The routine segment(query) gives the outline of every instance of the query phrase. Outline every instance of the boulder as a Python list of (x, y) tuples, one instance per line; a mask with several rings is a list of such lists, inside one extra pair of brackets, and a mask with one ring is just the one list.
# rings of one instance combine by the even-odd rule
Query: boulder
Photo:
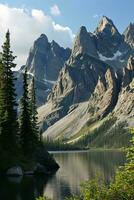
[(23, 176), (23, 171), (21, 167), (19, 166), (16, 166), (9, 168), (6, 173), (7, 176)]

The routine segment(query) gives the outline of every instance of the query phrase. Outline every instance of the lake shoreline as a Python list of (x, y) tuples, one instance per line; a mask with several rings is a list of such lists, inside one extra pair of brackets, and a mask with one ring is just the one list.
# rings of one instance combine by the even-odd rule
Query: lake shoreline
[(85, 149), (81, 150), (76, 150), (78, 149), (74, 150), (52, 150), (48, 151), (50, 154), (55, 153), (68, 153), (66, 152), (71, 153), (75, 152), (73, 153), (78, 152), (90, 152), (97, 151), (95, 152), (100, 151), (98, 152), (103, 151), (114, 151), (125, 152), (125, 149), (123, 148), (90, 148), (92, 149), (89, 149), (85, 150), (87, 149), (83, 150)]
[(62, 200), (72, 195), (72, 194), (79, 195), (80, 193), (80, 184), (84, 181), (89, 180), (96, 177), (96, 174), (101, 174), (102, 179), (107, 183), (114, 177), (116, 170), (119, 166), (123, 166), (125, 162), (125, 156), (123, 152), (118, 150), (110, 151), (104, 151), (96, 149), (92, 149), (84, 151), (51, 151), (51, 155), (53, 154), (54, 159), (60, 166), (59, 170), (57, 170), (54, 174), (46, 175), (34, 176), (12, 177), (4, 177), (0, 178), (0, 184), (1, 188), (0, 193), (0, 199), (12, 200), (16, 200), (19, 194), (22, 200), (28, 199), (31, 200), (35, 199), (35, 191), (37, 196), (36, 197), (43, 196), (43, 195), (55, 200)]

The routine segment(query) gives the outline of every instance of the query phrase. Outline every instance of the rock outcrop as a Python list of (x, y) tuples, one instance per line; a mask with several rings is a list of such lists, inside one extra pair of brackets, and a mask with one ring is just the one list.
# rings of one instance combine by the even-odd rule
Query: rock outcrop
[(21, 167), (19, 166), (15, 166), (7, 170), (6, 175), (8, 176), (12, 176), (14, 177), (17, 176), (15, 177), (19, 176), (23, 176), (23, 171)]

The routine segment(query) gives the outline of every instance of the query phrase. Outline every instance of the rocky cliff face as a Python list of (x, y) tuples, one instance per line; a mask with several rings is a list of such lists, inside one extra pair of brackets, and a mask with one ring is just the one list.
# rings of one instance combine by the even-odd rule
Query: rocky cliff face
[(134, 37), (134, 25), (131, 23), (126, 29), (123, 34), (120, 34), (111, 19), (107, 18), (108, 17), (103, 16), (98, 26), (94, 32), (95, 33), (91, 33), (87, 31), (85, 27), (81, 27), (78, 33), (77, 34), (72, 51), (72, 56), (78, 55), (80, 53), (87, 53), (87, 54), (100, 59), (110, 65), (116, 70), (125, 66), (130, 55), (134, 55), (134, 49), (133, 45)]
[(131, 47), (134, 48), (134, 23), (130, 23), (128, 27), (126, 29), (123, 34), (125, 42)]
[(121, 91), (120, 91), (117, 104), (114, 110), (114, 113), (119, 116), (124, 116), (125, 118), (132, 117), (130, 118), (134, 117), (134, 57), (131, 56), (128, 61), (128, 62), (127, 66), (123, 69), (123, 74), (121, 87)]
[(64, 139), (71, 137), (77, 133), (89, 120), (97, 121), (99, 119), (103, 119), (110, 114), (117, 117), (120, 120), (127, 119), (128, 121), (133, 119), (134, 115), (134, 25), (130, 24), (125, 31), (121, 35), (111, 20), (104, 16), (93, 34), (87, 31), (86, 27), (81, 27), (75, 39), (72, 51), (69, 49), (64, 49), (52, 40), (51, 44), (43, 33), (35, 42), (31, 49), (26, 63), (17, 74), (19, 83), (18, 94), (20, 90), (22, 77), (22, 73), (27, 66), (30, 81), (32, 76), (34, 76), (36, 81), (37, 95), (38, 105), (42, 105), (44, 101), (46, 104), (39, 108), (39, 119), (40, 127), (44, 133), (44, 135), (55, 138), (64, 137)]
[(30, 52), (25, 66), (22, 67), (17, 75), (18, 79), (17, 85), (19, 81), (19, 88), (17, 87), (17, 90), (20, 97), (20, 93), (22, 82), (22, 74), (26, 67), (27, 68), (29, 76), (29, 81), (33, 76), (35, 77), (35, 81), (37, 97), (37, 101), (38, 105), (40, 105), (44, 104), (47, 98), (47, 97), (51, 90), (53, 85), (57, 79), (59, 74), (59, 72), (63, 66), (66, 60), (69, 58), (71, 51), (69, 48), (65, 49), (59, 46), (55, 41), (49, 42), (47, 36), (43, 34), (34, 42), (33, 46), (30, 50)]
[[(57, 83), (55, 84), (51, 93), (48, 99), (48, 103), (43, 107), (39, 108), (39, 120), (41, 128), (44, 132), (44, 136), (55, 138), (61, 138), (67, 140), (77, 134), (86, 123), (91, 120), (96, 121), (104, 119), (107, 116), (112, 113), (114, 117), (115, 116), (121, 121), (126, 119), (131, 121), (134, 117), (134, 58), (132, 57), (129, 58), (127, 66), (122, 69), (122, 75), (115, 73), (112, 67), (111, 67), (99, 60), (86, 54), (79, 54), (69, 66), (70, 59), (67, 66), (67, 63), (60, 73)], [(45, 111), (49, 108), (49, 111)]]
[(73, 56), (76, 56), (81, 53), (87, 53), (89, 55), (96, 57), (98, 57), (97, 51), (95, 43), (95, 38), (94, 34), (87, 32), (87, 31), (86, 27), (82, 26), (77, 34), (76, 38), (75, 39), (73, 48), (72, 53)]
[(26, 64), (21, 68), (17, 74), (18, 82), (17, 80), (17, 85), (16, 83), (18, 96), (20, 97), (22, 89), (22, 74), (26, 67), (27, 67), (29, 75), (29, 79), (35, 76), (37, 99), (38, 105), (39, 106), (45, 103), (49, 94), (51, 93), (51, 90), (59, 75), (59, 73), (65, 62), (69, 59), (69, 65), (74, 62), (75, 57), (80, 54), (86, 54), (102, 61), (106, 63), (112, 67), (116, 70), (121, 69), (126, 66), (128, 59), (130, 55), (134, 55), (134, 45), (133, 47), (134, 39), (134, 24), (130, 23), (130, 24), (126, 29), (123, 34), (120, 34), (112, 21), (108, 17), (103, 16), (99, 24), (94, 33), (88, 32), (86, 27), (82, 26), (78, 32), (76, 36), (72, 50), (72, 54), (70, 49), (65, 49), (59, 46), (55, 41), (49, 42), (47, 36), (43, 34), (34, 42), (33, 46), (30, 51)]
[[(104, 16), (93, 34), (88, 32), (85, 27), (81, 27), (76, 37), (70, 58), (69, 59), (61, 70), (57, 81), (54, 85), (51, 92), (48, 97), (48, 103), (39, 109), (39, 117), (42, 112), (44, 117), (39, 118), (39, 122), (43, 131), (45, 131), (44, 135), (51, 137), (57, 138), (62, 135), (64, 139), (74, 135), (86, 124), (88, 120), (93, 119), (93, 121), (104, 118), (112, 113), (119, 118), (122, 119), (126, 116), (131, 120), (134, 115), (134, 97), (133, 82), (134, 78), (133, 65), (134, 60), (133, 57), (134, 52), (133, 45), (133, 27), (128, 27), (125, 32), (121, 35), (111, 20)], [(49, 107), (48, 112), (47, 111), (47, 106)]]
[(96, 38), (97, 47), (98, 53), (102, 55), (107, 58), (113, 58), (115, 54), (119, 49), (119, 47), (122, 42), (122, 37), (120, 33), (119, 33), (117, 29), (114, 25), (112, 21), (113, 20), (111, 20), (104, 16), (100, 22), (94, 33)]
[(87, 111), (91, 117), (96, 116), (96, 118), (101, 118), (109, 114), (115, 106), (117, 101), (118, 91), (117, 83), (117, 79), (113, 70), (113, 69), (103, 62), (97, 59), (86, 54), (78, 54), (75, 58), (71, 58), (61, 71), (58, 80), (54, 86), (51, 93), (48, 98), (48, 103), (52, 103), (52, 112), (45, 116), (43, 126), (44, 130), (45, 129), (52, 125), (57, 121), (70, 113), (79, 106), (80, 103), (84, 102), (88, 102), (88, 106)]

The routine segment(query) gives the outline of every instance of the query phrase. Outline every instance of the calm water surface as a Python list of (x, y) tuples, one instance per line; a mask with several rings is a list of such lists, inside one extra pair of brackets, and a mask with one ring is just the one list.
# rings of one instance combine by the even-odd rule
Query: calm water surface
[(57, 173), (50, 177), (40, 177), (10, 178), (0, 180), (0, 200), (34, 200), (40, 195), (45, 195), (49, 197), (53, 200), (62, 200), (66, 197), (72, 194), (79, 194), (79, 186), (82, 181), (90, 179), (98, 175), (107, 182), (113, 177), (118, 166), (122, 165), (125, 161), (125, 157), (123, 152), (117, 151), (90, 151), (86, 152), (53, 152), (54, 157), (59, 164), (60, 168)]

